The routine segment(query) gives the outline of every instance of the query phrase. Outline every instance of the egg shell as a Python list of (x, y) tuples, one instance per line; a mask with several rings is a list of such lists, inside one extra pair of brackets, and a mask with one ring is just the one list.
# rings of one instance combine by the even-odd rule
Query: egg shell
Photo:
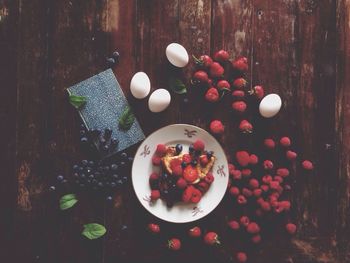
[(181, 45), (177, 43), (172, 43), (168, 45), (166, 49), (166, 56), (170, 63), (177, 67), (181, 67), (180, 68), (184, 67), (188, 64), (189, 60), (189, 57), (187, 52), (185, 48)]
[(270, 118), (275, 116), (280, 110), (282, 105), (282, 102), (280, 96), (276, 94), (269, 94), (262, 99), (259, 106), (259, 111), (262, 116), (266, 118)]
[(151, 87), (150, 80), (148, 76), (145, 72), (138, 72), (136, 73), (135, 73), (131, 80), (130, 85), (130, 90), (133, 96), (138, 99), (142, 99), (148, 96)]
[(171, 99), (170, 93), (165, 89), (157, 89), (150, 95), (148, 103), (149, 109), (150, 111), (155, 113), (163, 111), (169, 106)]

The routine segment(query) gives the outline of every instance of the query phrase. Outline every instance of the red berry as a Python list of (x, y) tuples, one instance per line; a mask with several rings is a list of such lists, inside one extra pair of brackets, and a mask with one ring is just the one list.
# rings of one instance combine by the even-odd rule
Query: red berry
[(190, 154), (184, 154), (182, 158), (182, 161), (188, 163), (190, 163), (192, 160), (192, 158)]
[(150, 175), (149, 181), (154, 181), (159, 179), (159, 174), (154, 172)]
[(159, 225), (151, 223), (147, 225), (149, 226), (147, 227), (150, 232), (156, 234), (158, 234), (160, 232), (160, 228)]
[(265, 177), (264, 175), (262, 179), (263, 183), (268, 184), (271, 180), (272, 182), (272, 177), (269, 175), (265, 175)]
[(249, 92), (253, 95), (254, 94), (257, 99), (262, 99), (264, 96), (264, 90), (262, 86), (258, 85), (259, 86), (255, 86), (252, 91), (253, 92)]
[(231, 163), (229, 163), (228, 166), (229, 173), (231, 174), (231, 171), (235, 170), (235, 166)]
[(279, 182), (280, 184), (283, 183), (284, 179), (280, 176), (274, 176), (274, 180)]
[(302, 167), (306, 170), (310, 171), (313, 170), (314, 166), (313, 168), (313, 163), (310, 161), (308, 160), (306, 160), (302, 162)]
[(277, 181), (270, 181), (269, 185), (271, 189), (276, 190), (277, 190), (280, 185), (281, 184)]
[(263, 163), (263, 167), (265, 170), (269, 170), (273, 169), (274, 166), (272, 161), (270, 160), (265, 160)]
[(291, 223), (287, 223), (289, 224), (286, 224), (286, 229), (288, 233), (292, 235), (295, 234), (295, 233), (297, 229), (296, 225)]
[(261, 191), (267, 192), (269, 190), (269, 186), (267, 185), (261, 185), (261, 187), (259, 187), (263, 190)]
[(242, 120), (240, 123), (239, 128), (241, 132), (246, 133), (252, 133), (253, 127), (251, 123), (250, 123), (246, 120)]
[(237, 99), (240, 99), (245, 97), (245, 92), (242, 90), (235, 90), (232, 92), (232, 96)]
[(240, 194), (237, 198), (237, 200), (238, 204), (243, 205), (247, 203), (247, 200), (245, 196), (241, 195)]
[(258, 224), (254, 222), (252, 222), (248, 224), (247, 228), (246, 228), (248, 233), (252, 234), (256, 234), (260, 232), (260, 228)]
[(246, 112), (245, 111), (247, 107), (246, 103), (242, 101), (235, 101), (237, 102), (233, 102), (232, 105), (232, 109), (237, 112), (240, 113)]
[(210, 76), (213, 78), (218, 78), (222, 76), (223, 76), (224, 72), (224, 68), (218, 63), (217, 62), (213, 62), (210, 67), (209, 72)]
[(227, 51), (223, 50), (221, 50), (217, 51), (214, 55), (214, 60), (221, 62), (223, 62), (228, 61), (229, 57), (229, 55)]
[(183, 171), (183, 176), (186, 181), (190, 183), (192, 183), (197, 180), (199, 176), (198, 174), (198, 170), (194, 167), (190, 165), (188, 165)]
[(253, 178), (249, 180), (249, 184), (250, 188), (255, 189), (259, 187), (259, 181), (256, 179)]
[(192, 228), (191, 228), (188, 233), (189, 233), (189, 236), (195, 238), (200, 237), (201, 235), (201, 229), (197, 226)]
[(181, 247), (181, 242), (180, 240), (176, 238), (171, 238), (173, 239), (168, 240), (168, 244), (167, 245), (170, 250), (176, 251), (180, 249)]
[(200, 181), (197, 186), (197, 188), (202, 192), (200, 193), (204, 193), (207, 192), (210, 186), (207, 182), (203, 181)]
[(242, 169), (241, 174), (242, 172), (242, 176), (246, 178), (250, 176), (252, 172), (251, 169)]
[(271, 149), (275, 148), (275, 143), (273, 139), (268, 139), (270, 138), (264, 140), (264, 144), (266, 148)]
[(260, 205), (263, 211), (270, 211), (271, 210), (271, 206), (269, 202), (264, 201), (260, 203)]
[(213, 232), (209, 232), (205, 234), (204, 238), (204, 242), (209, 245), (219, 245), (220, 243), (219, 238), (217, 234), (218, 233)]
[(177, 166), (175, 166), (172, 170), (172, 174), (179, 177), (180, 176), (182, 176), (183, 170), (181, 166), (179, 165)]
[(161, 163), (161, 158), (159, 156), (155, 155), (152, 157), (152, 164), (156, 166), (159, 166)]
[(243, 78), (237, 78), (239, 79), (235, 79), (232, 84), (235, 88), (239, 89), (243, 89), (247, 86), (248, 82)]
[(214, 179), (214, 177), (212, 173), (211, 172), (207, 172), (209, 173), (204, 177), (205, 182), (209, 184), (213, 183)]
[(198, 189), (194, 188), (192, 193), (191, 202), (193, 203), (197, 203), (201, 200), (202, 196), (202, 194)]
[(210, 130), (213, 134), (217, 134), (219, 135), (223, 133), (225, 128), (221, 121), (217, 120), (213, 120), (210, 124)]
[(228, 81), (224, 80), (220, 80), (219, 82), (218, 80), (216, 87), (218, 88), (216, 89), (223, 90), (228, 90), (229, 92), (230, 88), (230, 85)]
[(203, 56), (200, 56), (199, 60), (200, 60), (203, 66), (207, 68), (210, 67), (210, 66), (213, 62), (212, 58), (210, 56), (206, 55), (201, 55)]
[(248, 62), (246, 57), (241, 57), (241, 58), (234, 60), (232, 63), (233, 68), (240, 71), (244, 71), (243, 72), (248, 70)]
[(239, 230), (240, 226), (238, 222), (234, 220), (232, 220), (228, 222), (228, 226), (233, 230)]
[(255, 244), (257, 244), (261, 242), (261, 236), (259, 235), (254, 235), (251, 239), (251, 241)]
[(219, 100), (219, 94), (217, 89), (213, 87), (212, 87), (208, 89), (205, 95), (205, 99), (210, 102), (215, 102)]
[(246, 216), (242, 216), (240, 219), (240, 224), (245, 227), (247, 227), (249, 224), (250, 223), (250, 219)]
[(179, 159), (173, 159), (172, 161), (171, 159), (170, 166), (170, 167), (172, 170), (176, 168), (175, 167), (181, 166), (182, 161)]
[(236, 256), (238, 262), (242, 263), (246, 262), (248, 258), (247, 257), (246, 253), (242, 252), (238, 252)]
[(249, 163), (253, 165), (256, 165), (257, 164), (259, 159), (258, 159), (257, 155), (253, 154), (251, 154), (250, 157)]
[(232, 186), (231, 188), (230, 186), (229, 193), (234, 196), (238, 196), (240, 193), (240, 191), (238, 187)]
[(188, 186), (184, 191), (182, 195), (182, 201), (186, 203), (190, 201), (191, 201), (192, 195), (194, 188), (193, 186)]
[(247, 198), (252, 196), (253, 195), (252, 191), (246, 188), (243, 188), (242, 190), (242, 194)]
[(205, 145), (203, 141), (199, 139), (197, 140), (193, 143), (193, 147), (195, 151), (203, 151), (205, 147)]
[(205, 71), (201, 70), (197, 71), (196, 71), (193, 76), (193, 80), (196, 82), (201, 83), (201, 84), (208, 83), (208, 75)]
[(152, 190), (151, 193), (150, 197), (152, 201), (155, 201), (160, 198), (160, 191), (158, 190)]
[(235, 180), (240, 180), (242, 178), (242, 174), (240, 170), (233, 170), (231, 174), (232, 174), (232, 178)]
[(165, 155), (167, 150), (167, 149), (166, 145), (162, 144), (158, 144), (156, 150), (156, 154), (161, 157)]
[(237, 162), (238, 162), (240, 166), (244, 167), (248, 166), (248, 165), (250, 161), (250, 156), (248, 152), (246, 151), (238, 151), (236, 152), (236, 156)]
[(179, 178), (176, 183), (176, 186), (180, 189), (185, 189), (187, 187), (187, 183), (185, 179), (181, 178)]
[(285, 211), (289, 211), (291, 207), (291, 205), (290, 201), (283, 201), (279, 202), (279, 204)]
[(282, 137), (280, 140), (280, 142), (281, 146), (285, 147), (289, 147), (291, 145), (291, 141), (289, 137)]
[(286, 168), (280, 168), (278, 169), (277, 169), (276, 173), (278, 176), (285, 177), (289, 176), (290, 173), (288, 169)]
[(199, 159), (200, 163), (203, 167), (207, 165), (209, 162), (207, 155), (201, 155)]
[(297, 153), (293, 151), (289, 150), (286, 152), (286, 157), (288, 160), (292, 160), (291, 161), (296, 159), (297, 157)]
[(254, 189), (253, 191), (253, 195), (256, 197), (260, 197), (262, 193), (262, 190), (258, 188), (259, 189)]

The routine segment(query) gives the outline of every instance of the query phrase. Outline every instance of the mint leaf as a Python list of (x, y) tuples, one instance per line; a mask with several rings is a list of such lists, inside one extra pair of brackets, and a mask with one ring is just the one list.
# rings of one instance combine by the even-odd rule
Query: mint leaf
[(84, 228), (82, 234), (84, 236), (91, 240), (94, 239), (96, 239), (102, 236), (106, 233), (106, 228), (102, 225), (95, 223), (92, 223), (84, 225)]
[(130, 107), (127, 107), (122, 114), (119, 119), (119, 125), (120, 129), (125, 130), (125, 131), (130, 129), (135, 119), (135, 117)]
[(77, 109), (79, 109), (85, 105), (87, 101), (86, 97), (82, 96), (78, 96), (70, 94), (69, 96), (69, 100), (70, 104), (76, 108)]
[(178, 79), (171, 79), (170, 83), (170, 87), (172, 91), (178, 94), (183, 94), (187, 92), (187, 88), (186, 87), (182, 81)]
[(76, 198), (75, 194), (68, 194), (61, 197), (59, 203), (61, 211), (62, 210), (66, 210), (74, 206), (78, 201)]

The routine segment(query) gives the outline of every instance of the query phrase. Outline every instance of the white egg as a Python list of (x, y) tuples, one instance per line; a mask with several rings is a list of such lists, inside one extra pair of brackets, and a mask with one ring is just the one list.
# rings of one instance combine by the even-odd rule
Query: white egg
[(149, 108), (151, 112), (160, 112), (164, 110), (169, 106), (171, 99), (170, 93), (165, 89), (157, 89), (150, 95), (148, 103)]
[(150, 80), (147, 74), (143, 72), (137, 72), (132, 78), (130, 84), (130, 90), (133, 96), (138, 99), (142, 99), (146, 97), (149, 94), (151, 86), (150, 81)]
[(181, 67), (180, 68), (184, 67), (188, 64), (189, 58), (188, 54), (185, 48), (181, 45), (177, 43), (172, 43), (168, 45), (166, 49), (166, 56), (170, 63), (177, 67)]
[(270, 118), (275, 116), (280, 110), (282, 105), (282, 102), (280, 96), (276, 94), (269, 94), (262, 99), (259, 106), (259, 110), (261, 115), (266, 118)]

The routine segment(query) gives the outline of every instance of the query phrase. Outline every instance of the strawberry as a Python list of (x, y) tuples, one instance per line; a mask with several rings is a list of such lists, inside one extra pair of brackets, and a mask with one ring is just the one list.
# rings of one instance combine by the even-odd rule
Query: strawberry
[(241, 58), (234, 60), (232, 63), (233, 68), (240, 71), (244, 72), (248, 70), (248, 62), (246, 57), (241, 57)]
[(200, 181), (197, 185), (198, 188), (203, 194), (207, 192), (209, 188), (210, 187), (208, 183), (204, 181)]
[(256, 165), (257, 164), (259, 159), (258, 159), (257, 155), (253, 154), (251, 154), (249, 158), (250, 158), (249, 163), (249, 164)]
[(228, 61), (229, 57), (229, 55), (227, 51), (223, 50), (221, 50), (217, 51), (214, 55), (214, 60), (218, 61), (219, 62), (224, 62)]
[(261, 237), (258, 233), (258, 235), (254, 235), (251, 239), (252, 243), (257, 244), (261, 242)]
[(167, 149), (166, 145), (162, 144), (158, 144), (156, 148), (156, 152), (155, 152), (158, 156), (163, 157), (166, 153)]
[(201, 166), (203, 166), (203, 167), (207, 165), (209, 162), (207, 155), (201, 155), (199, 159), (200, 161)]
[(242, 169), (241, 172), (242, 176), (246, 178), (250, 176), (252, 172), (251, 169)]
[(240, 99), (245, 97), (245, 92), (242, 90), (235, 90), (232, 92), (232, 96), (237, 99)]
[(193, 203), (197, 203), (201, 200), (202, 196), (202, 194), (198, 189), (194, 188), (192, 194), (192, 196), (190, 201)]
[(224, 80), (219, 80), (221, 81), (218, 81), (216, 86), (218, 90), (225, 90), (230, 91), (230, 85), (228, 81)]
[(292, 235), (296, 233), (297, 228), (295, 224), (289, 223), (287, 224), (285, 225), (287, 226), (285, 226), (288, 233)]
[(238, 78), (234, 80), (232, 84), (235, 88), (239, 89), (243, 89), (247, 86), (248, 82), (243, 78)]
[(250, 156), (248, 152), (246, 151), (238, 151), (236, 152), (236, 156), (237, 162), (238, 162), (240, 166), (245, 167), (249, 165), (250, 160)]
[(185, 179), (181, 178), (179, 178), (176, 183), (176, 186), (180, 189), (185, 189), (187, 187), (187, 183)]
[(206, 55), (201, 55), (198, 61), (200, 65), (206, 68), (209, 68), (210, 66), (213, 62), (212, 58), (210, 56)]
[(224, 128), (224, 126), (220, 120), (213, 120), (210, 124), (210, 130), (213, 134), (217, 134), (219, 135), (223, 133), (224, 133), (225, 126)]
[(289, 137), (282, 137), (280, 140), (280, 142), (281, 146), (285, 147), (289, 147), (291, 145), (291, 141)]
[(217, 89), (213, 87), (212, 87), (208, 89), (205, 95), (205, 99), (210, 102), (215, 102), (219, 100), (219, 94)]
[(192, 78), (195, 83), (199, 83), (203, 84), (208, 83), (208, 75), (205, 71), (201, 70), (195, 72)]
[(238, 204), (243, 205), (247, 203), (247, 200), (245, 196), (243, 195), (239, 195), (237, 198), (237, 200)]
[(192, 195), (194, 188), (193, 186), (188, 186), (184, 191), (182, 197), (182, 201), (186, 203), (190, 201), (192, 197)]
[(209, 72), (210, 76), (213, 78), (217, 78), (222, 77), (224, 73), (224, 69), (219, 63), (215, 62), (213, 62), (210, 67)]
[(251, 123), (250, 123), (246, 120), (242, 120), (240, 123), (239, 128), (241, 132), (246, 133), (252, 133), (253, 127)]
[(247, 261), (248, 258), (247, 257), (246, 253), (242, 252), (238, 252), (236, 256), (237, 260), (239, 263), (243, 263)]
[(237, 102), (233, 102), (231, 106), (233, 110), (239, 113), (242, 113), (246, 111), (247, 106), (245, 102), (241, 101), (235, 101)]
[(186, 167), (183, 171), (183, 176), (184, 178), (187, 182), (192, 183), (197, 180), (199, 176), (198, 173), (197, 169), (190, 165)]
[(252, 234), (256, 234), (260, 232), (260, 228), (258, 224), (254, 222), (250, 222), (247, 227), (246, 229), (248, 233)]
[(263, 87), (258, 85), (259, 86), (255, 86), (249, 93), (250, 95), (254, 95), (257, 99), (262, 99), (264, 96), (264, 91)]
[(208, 245), (218, 245), (220, 244), (219, 237), (217, 234), (218, 233), (213, 232), (209, 232), (205, 234), (204, 238), (204, 242)]
[(153, 223), (149, 223), (151, 224), (148, 224), (147, 228), (150, 232), (154, 234), (158, 234), (160, 232), (160, 228), (159, 225)]
[(193, 147), (195, 151), (203, 151), (205, 147), (205, 145), (203, 141), (199, 139), (197, 140), (193, 143)]
[(232, 220), (228, 222), (228, 226), (233, 230), (239, 230), (240, 226), (238, 222), (234, 220)]
[(183, 170), (181, 166), (182, 165), (177, 165), (179, 166), (175, 166), (172, 170), (172, 174), (179, 177), (183, 174)]
[(150, 197), (152, 201), (155, 201), (159, 199), (160, 197), (160, 191), (158, 190), (152, 190), (151, 193)]
[(304, 160), (302, 163), (302, 167), (306, 170), (310, 171), (313, 170), (314, 166), (313, 168), (313, 164), (312, 162), (308, 160)]
[(242, 216), (240, 219), (240, 224), (245, 227), (247, 227), (249, 224), (250, 223), (250, 219), (246, 216)]
[(291, 161), (295, 160), (297, 157), (297, 153), (293, 151), (289, 150), (286, 152), (286, 158)]
[(273, 139), (268, 138), (264, 140), (264, 144), (266, 148), (271, 149), (275, 148), (275, 143)]
[(171, 238), (173, 239), (168, 240), (168, 244), (167, 245), (169, 249), (175, 251), (180, 250), (181, 246), (181, 242), (180, 240), (176, 238)]
[(276, 173), (278, 176), (285, 177), (289, 176), (290, 173), (288, 169), (286, 168), (280, 168), (278, 169), (277, 169)]
[(263, 167), (265, 170), (269, 170), (273, 169), (274, 166), (272, 161), (270, 160), (265, 160), (263, 163)]
[(230, 186), (229, 193), (234, 196), (238, 196), (240, 193), (240, 191), (238, 187), (232, 186), (231, 188)]
[(192, 158), (190, 154), (184, 154), (182, 158), (182, 161), (186, 163), (190, 163), (192, 160)]
[(197, 226), (192, 228), (191, 228), (188, 233), (190, 237), (197, 238), (201, 236), (201, 229)]
[(233, 170), (231, 173), (232, 177), (234, 180), (238, 180), (242, 179), (242, 174), (240, 170)]
[(208, 172), (206, 176), (204, 178), (205, 182), (209, 184), (213, 183), (214, 179), (214, 177), (212, 173), (210, 172)]
[(253, 178), (249, 180), (249, 185), (251, 189), (255, 189), (259, 187), (259, 181), (256, 179)]
[(161, 158), (159, 156), (155, 155), (152, 157), (152, 164), (156, 166), (159, 166), (161, 163)]

